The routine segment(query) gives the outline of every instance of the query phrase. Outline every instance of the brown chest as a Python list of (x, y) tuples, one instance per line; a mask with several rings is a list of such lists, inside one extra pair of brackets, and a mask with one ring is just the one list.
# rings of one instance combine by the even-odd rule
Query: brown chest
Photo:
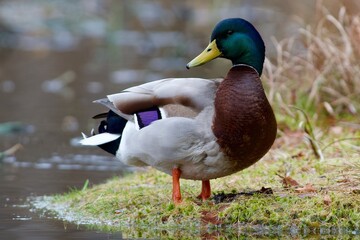
[(271, 107), (266, 97), (260, 80), (256, 72), (248, 66), (234, 71), (234, 67), (220, 85), (216, 94), (215, 103), (215, 117), (213, 123), (213, 131), (222, 150), (228, 157), (241, 161), (242, 165), (246, 166), (250, 165), (261, 158), (269, 149), (273, 143), (276, 135), (276, 121)]

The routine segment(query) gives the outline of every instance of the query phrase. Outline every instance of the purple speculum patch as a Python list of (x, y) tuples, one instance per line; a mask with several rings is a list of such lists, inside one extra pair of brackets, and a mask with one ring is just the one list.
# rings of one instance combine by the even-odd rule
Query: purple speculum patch
[(136, 117), (137, 117), (138, 123), (140, 129), (149, 125), (153, 122), (157, 120), (162, 119), (161, 113), (158, 107), (153, 107), (146, 110), (144, 110), (140, 112), (135, 113)]

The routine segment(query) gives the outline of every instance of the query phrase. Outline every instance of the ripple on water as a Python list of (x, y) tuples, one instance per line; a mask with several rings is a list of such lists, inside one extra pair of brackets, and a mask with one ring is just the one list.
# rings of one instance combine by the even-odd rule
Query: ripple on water
[(109, 220), (101, 220), (88, 216), (83, 215), (79, 213), (75, 213), (69, 209), (68, 204), (64, 203), (63, 204), (59, 203), (53, 204), (53, 197), (49, 196), (42, 196), (40, 197), (32, 197), (28, 199), (32, 207), (31, 211), (34, 212), (38, 211), (42, 211), (44, 214), (59, 220), (66, 221), (81, 225), (104, 225), (113, 226), (117, 224), (113, 221)]
[(13, 217), (12, 220), (21, 221), (28, 221), (32, 220), (32, 217), (20, 216), (15, 216), (17, 217)]
[(55, 155), (49, 158), (42, 158), (35, 162), (17, 161), (17, 158), (4, 158), (3, 163), (14, 167), (23, 168), (33, 168), (41, 170), (57, 169), (60, 170), (74, 170), (97, 171), (131, 171), (134, 169), (125, 165), (119, 161), (114, 158), (110, 158), (106, 156), (94, 155), (87, 155), (75, 154), (71, 155), (67, 155), (63, 156)]

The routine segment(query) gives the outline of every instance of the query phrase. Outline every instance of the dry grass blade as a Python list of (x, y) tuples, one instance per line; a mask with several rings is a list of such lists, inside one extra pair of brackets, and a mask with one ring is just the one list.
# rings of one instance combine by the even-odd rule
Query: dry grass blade
[(309, 183), (307, 184), (303, 187), (298, 187), (300, 188), (295, 189), (295, 192), (300, 193), (312, 193), (317, 192), (317, 189), (313, 187), (313, 185)]
[[(307, 111), (310, 110), (320, 113), (330, 113), (333, 117), (342, 114), (356, 114), (360, 108), (360, 67), (358, 63), (360, 56), (360, 16), (354, 16), (347, 14), (345, 7), (340, 9), (338, 16), (331, 15), (326, 9), (319, 9), (317, 14), (319, 19), (316, 25), (311, 27), (309, 26), (299, 29), (299, 35), (279, 41), (272, 39), (276, 49), (276, 56), (272, 59), (268, 59), (265, 64), (264, 78), (269, 79), (269, 98), (272, 104), (280, 106), (282, 109), (286, 105), (293, 104)], [(277, 93), (281, 94), (281, 98), (276, 97)]]
[(16, 144), (10, 148), (5, 151), (4, 150), (4, 154), (8, 156), (13, 155), (18, 151), (24, 147), (22, 145), (18, 143), (19, 144)]
[(305, 119), (304, 130), (306, 132), (308, 140), (310, 141), (310, 144), (315, 156), (322, 161), (324, 160), (324, 157), (321, 148), (320, 148), (317, 140), (316, 139), (310, 118), (308, 116), (305, 111), (295, 106), (289, 106), (301, 112)]
[(360, 136), (359, 138), (357, 137), (354, 137), (350, 138), (346, 138), (338, 139), (334, 141), (333, 141), (322, 148), (322, 151), (324, 151), (329, 147), (336, 143), (344, 141), (357, 141), (355, 140), (359, 141), (360, 140)]

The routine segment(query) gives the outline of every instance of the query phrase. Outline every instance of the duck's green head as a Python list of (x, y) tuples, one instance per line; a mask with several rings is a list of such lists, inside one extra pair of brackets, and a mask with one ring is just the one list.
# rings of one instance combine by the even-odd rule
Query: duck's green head
[(265, 45), (259, 33), (252, 24), (245, 20), (240, 18), (231, 18), (223, 20), (216, 25), (211, 35), (210, 43), (202, 53), (187, 64), (187, 68), (189, 68), (202, 65), (218, 57), (222, 57), (232, 61), (233, 65), (240, 64), (246, 64), (255, 68), (261, 76), (265, 54)]

